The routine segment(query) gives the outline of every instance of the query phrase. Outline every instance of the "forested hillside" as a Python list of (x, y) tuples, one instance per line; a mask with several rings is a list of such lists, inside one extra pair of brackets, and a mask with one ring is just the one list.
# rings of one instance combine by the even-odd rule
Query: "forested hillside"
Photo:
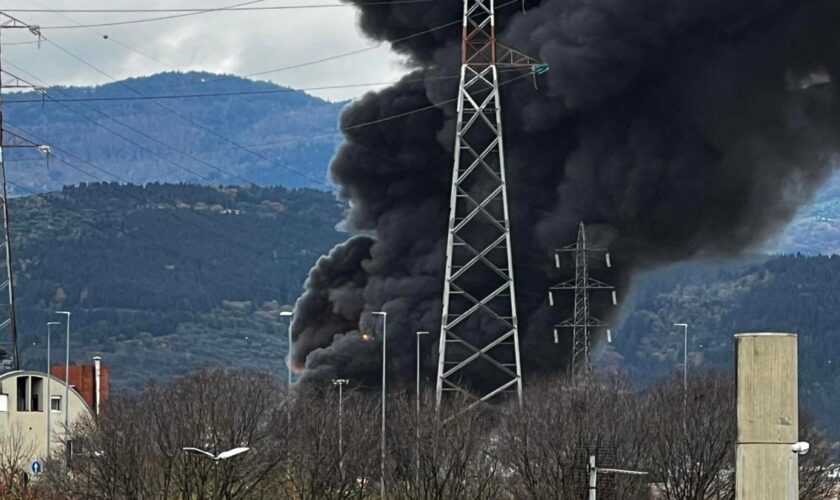
[(767, 250), (774, 253), (778, 252), (785, 253), (823, 254), (827, 255), (840, 252), (840, 173), (829, 179), (819, 192), (813, 203), (803, 206), (800, 214), (781, 235), (768, 244)]
[(8, 155), (9, 178), (17, 185), (39, 192), (57, 190), (65, 185), (82, 182), (123, 180), (136, 183), (171, 182), (277, 185), (326, 189), (326, 169), (340, 137), (337, 130), (338, 116), (344, 104), (327, 102), (298, 91), (273, 84), (226, 75), (192, 72), (188, 73), (165, 73), (94, 87), (50, 87), (45, 98), (33, 91), (5, 96), (5, 123), (13, 131), (52, 147), (56, 157), (49, 163), (32, 150), (15, 150)]
[[(56, 157), (48, 161), (30, 149), (8, 150), (7, 159), (12, 194), (54, 191), (72, 183), (121, 180), (140, 184), (148, 182), (185, 182), (209, 185), (220, 184), (329, 188), (326, 171), (341, 137), (338, 128), (338, 116), (345, 103), (331, 103), (295, 90), (235, 76), (198, 72), (164, 73), (93, 87), (50, 87), (45, 98), (33, 91), (5, 95), (5, 120), (10, 129), (36, 141), (52, 145)], [(831, 178), (812, 204), (804, 206), (800, 215), (782, 236), (768, 244), (768, 251), (787, 253), (801, 252), (809, 254), (840, 252), (840, 175)]]
[(673, 326), (675, 322), (689, 323), (689, 370), (712, 369), (734, 370), (734, 334), (742, 332), (763, 332), (772, 331), (793, 332), (799, 334), (800, 395), (802, 404), (812, 411), (826, 429), (831, 431), (835, 439), (840, 438), (840, 330), (840, 255), (811, 257), (797, 255), (760, 258), (741, 264), (684, 264), (657, 271), (641, 278), (624, 309), (625, 319), (614, 336), (614, 343), (601, 353), (604, 366), (626, 370), (635, 380), (646, 383), (682, 368), (683, 344), (682, 330)]
[[(45, 322), (54, 319), (53, 310), (72, 310), (73, 338), (71, 344), (74, 359), (82, 361), (99, 351), (113, 368), (112, 377), (117, 388), (136, 386), (150, 377), (166, 377), (211, 362), (279, 369), (286, 345), (278, 313), (281, 306), (293, 304), (313, 263), (343, 237), (334, 229), (343, 209), (330, 193), (309, 189), (214, 187), (178, 184), (150, 184), (145, 187), (110, 184), (95, 184), (64, 188), (61, 192), (16, 199), (11, 204), (22, 354), (27, 367), (38, 368), (45, 364)], [(54, 339), (55, 357), (63, 350), (63, 336)]]
[[(308, 189), (217, 187), (177, 184), (122, 185), (94, 184), (66, 188), (58, 192), (12, 200), (14, 250), (23, 357), (27, 367), (39, 368), (45, 364), (45, 324), (59, 308), (73, 311), (72, 358), (82, 362), (98, 351), (111, 367), (116, 390), (138, 388), (146, 379), (171, 377), (212, 361), (229, 366), (271, 368), (282, 374), (286, 329), (278, 314), (283, 305), (291, 305), (300, 293), (308, 270), (321, 255), (346, 236), (335, 229), (344, 208), (330, 193)], [(799, 333), (803, 402), (823, 419), (823, 427), (838, 426), (831, 415), (840, 415), (840, 341), (840, 257), (758, 257), (747, 262), (682, 264), (641, 276), (624, 305), (622, 322), (614, 334), (614, 343), (601, 351), (599, 361), (604, 368), (621, 369), (643, 384), (670, 374), (682, 361), (682, 337), (673, 322), (690, 323), (690, 369), (712, 368), (733, 369), (733, 333), (774, 329)], [(63, 351), (63, 337), (56, 335), (54, 357)]]

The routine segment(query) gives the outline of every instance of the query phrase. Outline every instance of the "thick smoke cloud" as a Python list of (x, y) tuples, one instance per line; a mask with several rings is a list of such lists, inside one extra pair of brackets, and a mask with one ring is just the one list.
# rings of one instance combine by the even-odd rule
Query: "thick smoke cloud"
[[(752, 0), (546, 0), (535, 2), (498, 3), (499, 39), (550, 64), (551, 72), (538, 80), (539, 88), (502, 70), (502, 97), (523, 359), (526, 371), (562, 369), (567, 360), (566, 350), (553, 344), (550, 326), (565, 313), (546, 307), (546, 287), (560, 278), (550, 266), (554, 249), (574, 241), (578, 222), (586, 221), (590, 239), (611, 247), (616, 267), (609, 278), (626, 289), (635, 273), (650, 267), (698, 256), (736, 255), (754, 248), (790, 220), (832, 170), (840, 141), (840, 29), (840, 3), (832, 1)], [(346, 225), (358, 234), (318, 262), (296, 307), (293, 362), (304, 369), (304, 380), (318, 381), (338, 376), (373, 382), (380, 367), (380, 340), (365, 342), (361, 333), (380, 329), (370, 311), (388, 311), (390, 372), (408, 378), (413, 374), (415, 334), (419, 329), (433, 332), (424, 348), (424, 370), (434, 372), (440, 309), (455, 113), (452, 99), (456, 94), (461, 32), (459, 24), (402, 40), (409, 35), (452, 22), (462, 14), (457, 1), (365, 7), (360, 0), (361, 26), (372, 38), (393, 41), (417, 69), (397, 85), (354, 102), (341, 117), (346, 139), (331, 166), (332, 177), (350, 205)], [(429, 110), (391, 118), (430, 105)], [(379, 119), (376, 125), (353, 128)]]

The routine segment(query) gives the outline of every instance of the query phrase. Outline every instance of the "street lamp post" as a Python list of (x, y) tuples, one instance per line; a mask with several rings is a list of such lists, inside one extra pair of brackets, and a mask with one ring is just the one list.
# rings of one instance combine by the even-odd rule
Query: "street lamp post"
[(386, 401), (387, 359), (386, 355), (387, 351), (387, 312), (382, 311), (372, 312), (372, 315), (381, 316), (383, 321), (382, 340), (382, 369), (381, 396), (382, 400), (381, 413), (381, 453), (380, 476), (380, 497), (385, 500), (386, 491), (385, 482), (385, 467), (386, 445)]
[(801, 441), (792, 445), (790, 451), (788, 465), (788, 498), (792, 500), (796, 500), (799, 498), (798, 479), (798, 456), (807, 454), (810, 448), (810, 443)]
[(56, 314), (66, 315), (66, 330), (65, 363), (65, 390), (64, 405), (62, 409), (64, 414), (65, 438), (65, 444), (69, 442), (69, 368), (70, 346), (70, 317), (71, 313), (68, 311), (56, 311)]
[(421, 336), (429, 334), (429, 331), (416, 331), (416, 386), (415, 395), (416, 409), (415, 436), (416, 440), (415, 447), (415, 485), (419, 485), (420, 463), (420, 455), (419, 451), (420, 443), (420, 394), (421, 390), (420, 385), (421, 370), (420, 351), (420, 344)]
[(682, 327), (684, 331), (684, 372), (683, 376), (684, 394), (684, 400), (687, 393), (687, 373), (688, 369), (687, 358), (687, 334), (688, 324), (684, 323), (674, 323), (674, 326)]
[(292, 385), (292, 328), (291, 330), (292, 322), (292, 318), (294, 313), (290, 311), (284, 311), (280, 312), (280, 317), (287, 317), (288, 319), (287, 331), (288, 345), (288, 358), (287, 363), (288, 381), (287, 390), (290, 390)]
[(50, 458), (51, 432), (51, 372), (51, 326), (56, 325), (60, 325), (60, 323), (55, 321), (51, 322), (47, 322), (47, 343), (46, 347), (47, 351), (46, 371), (47, 375), (47, 382), (46, 413), (46, 425), (47, 429), (46, 438), (47, 443), (46, 448), (46, 458)]
[(343, 386), (349, 383), (349, 379), (333, 379), (332, 384), (338, 387), (339, 394), (338, 405), (338, 424), (339, 438), (338, 442), (339, 462), (339, 471), (342, 478), (343, 478), (343, 407)]

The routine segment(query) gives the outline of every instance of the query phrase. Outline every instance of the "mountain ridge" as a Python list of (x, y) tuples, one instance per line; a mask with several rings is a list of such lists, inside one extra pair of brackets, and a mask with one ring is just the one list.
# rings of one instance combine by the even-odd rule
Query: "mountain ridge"
[[(231, 76), (197, 72), (183, 73), (169, 72), (90, 87), (55, 87), (48, 89), (46, 99), (36, 92), (15, 93), (6, 98), (6, 119), (15, 133), (52, 147), (56, 157), (47, 162), (32, 151), (15, 151), (8, 162), (9, 178), (21, 191), (49, 192), (73, 183), (115, 180), (134, 183), (158, 182), (185, 182), (278, 185), (333, 189), (326, 176), (327, 166), (339, 142), (338, 117), (346, 102), (332, 103), (296, 90), (270, 83)], [(152, 99), (148, 97), (185, 94), (213, 96)]]

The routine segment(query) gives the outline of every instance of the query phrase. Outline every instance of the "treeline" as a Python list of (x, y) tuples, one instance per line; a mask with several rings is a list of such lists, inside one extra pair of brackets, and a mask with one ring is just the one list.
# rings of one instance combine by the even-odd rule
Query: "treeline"
[[(588, 486), (587, 462), (593, 454), (599, 466), (647, 472), (643, 477), (602, 472), (598, 477), (598, 498), (641, 499), (655, 493), (660, 499), (734, 498), (735, 405), (733, 381), (724, 376), (711, 373), (693, 376), (685, 393), (679, 377), (668, 379), (644, 391), (636, 391), (621, 381), (570, 385), (559, 379), (537, 381), (528, 387), (521, 407), (514, 402), (462, 410), (472, 401), (465, 397), (445, 400), (439, 412), (434, 410), (434, 394), (423, 392), (418, 414), (413, 393), (390, 393), (387, 401), (385, 462), (381, 462), (380, 401), (378, 394), (345, 389), (340, 400), (336, 386), (287, 392), (277, 379), (263, 373), (206, 369), (169, 383), (149, 386), (138, 397), (113, 399), (98, 419), (81, 422), (72, 430), (73, 450), (68, 467), (61, 456), (48, 463), (37, 490), (38, 498), (183, 498), (378, 499), (383, 476), (388, 499), (576, 499), (584, 497)], [(811, 452), (800, 461), (800, 499), (823, 499), (831, 486), (829, 446), (808, 418), (800, 418), (800, 438), (811, 442)], [(232, 458), (215, 461), (184, 449), (192, 447), (217, 455), (240, 446), (250, 450)]]

